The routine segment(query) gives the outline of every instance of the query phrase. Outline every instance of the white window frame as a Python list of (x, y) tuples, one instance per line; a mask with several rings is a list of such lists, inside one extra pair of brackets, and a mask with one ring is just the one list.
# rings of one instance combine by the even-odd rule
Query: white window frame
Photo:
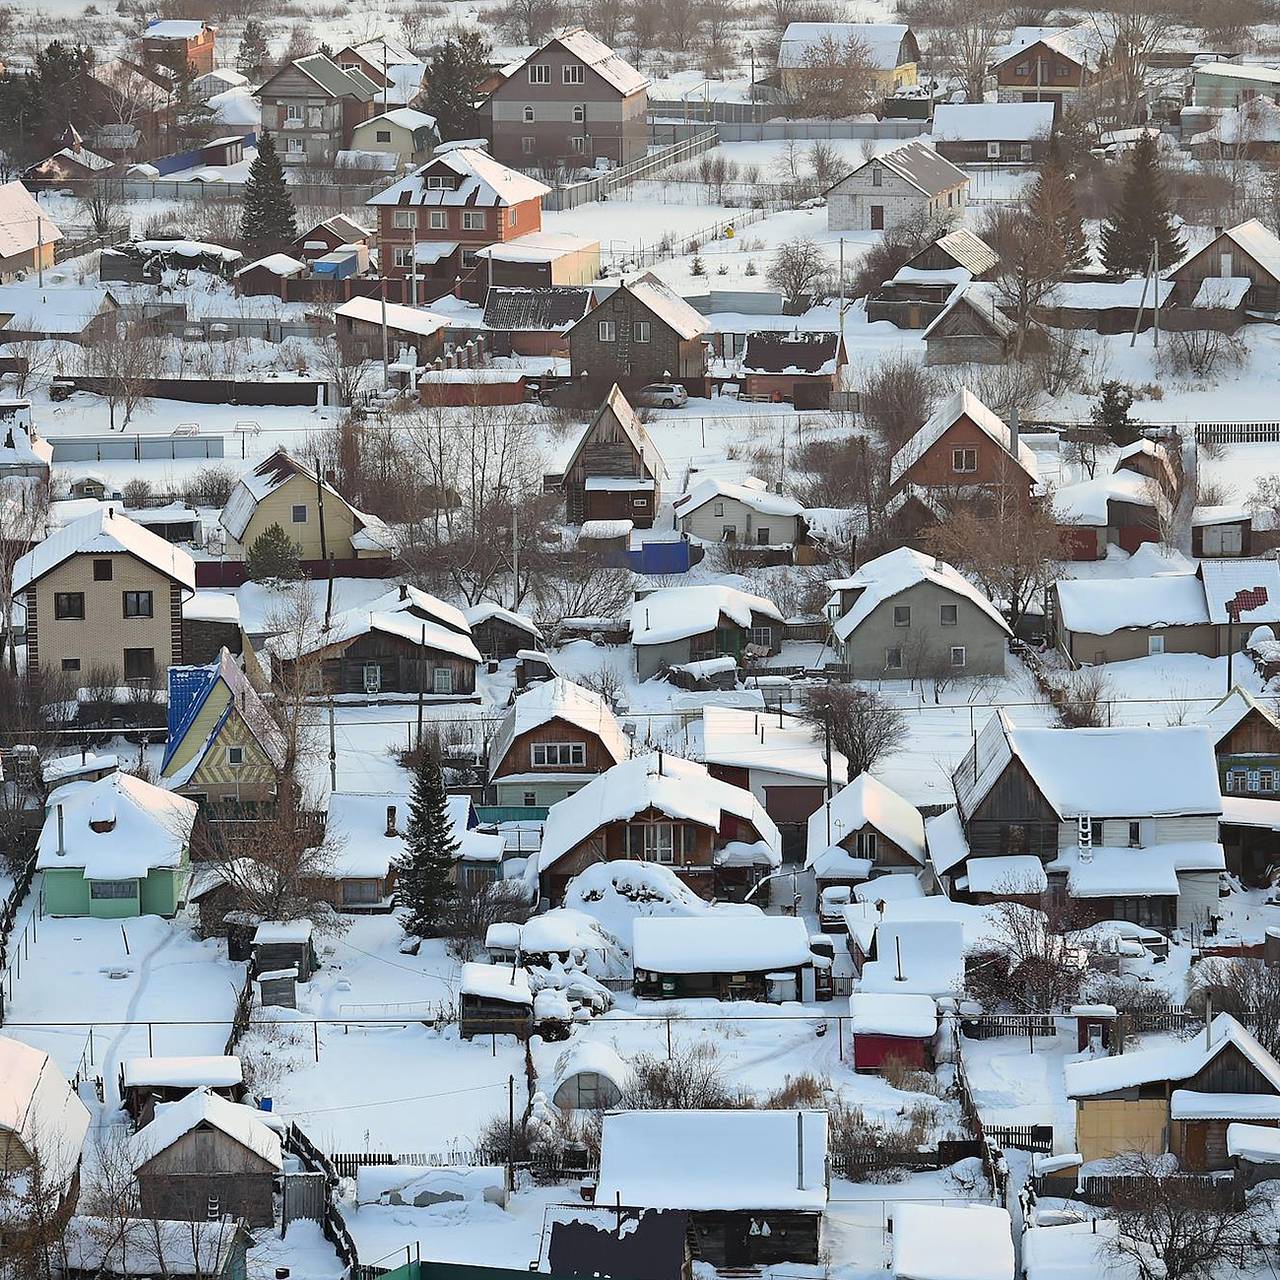
[(562, 84), (567, 85), (585, 85), (585, 68), (580, 64), (567, 64), (562, 67)]
[[(674, 824), (670, 822), (646, 823), (643, 829), (643, 840), (644, 860), (665, 865), (674, 865), (676, 860), (674, 829)], [(665, 834), (666, 840), (660, 839)]]
[(393, 229), (415, 229), (418, 224), (418, 218), (417, 211), (413, 209), (402, 209), (398, 208), (393, 210), (392, 221)]
[(584, 742), (535, 742), (530, 745), (530, 759), (532, 767), (543, 768), (561, 768), (584, 767), (586, 763)]
[(586, 139), (582, 136), (570, 136), (569, 141), (571, 150), (575, 153), (580, 154), (585, 154), (586, 148)]
[(227, 747), (227, 764), (233, 767), (245, 764), (243, 745), (232, 745)]
[(573, 108), (573, 123), (585, 123), (585, 105), (581, 104), (575, 104)]
[(997, 140), (988, 140), (986, 145), (987, 149), (987, 160), (998, 160), (1001, 156), (1001, 143)]
[(536, 117), (535, 108), (531, 105), (526, 105), (523, 110), (523, 123), (536, 123)]
[(445, 210), (429, 210), (429, 229), (436, 230), (447, 229), (447, 216)]
[(598, 322), (598, 341), (605, 343), (611, 343), (616, 341), (616, 323), (612, 320), (605, 319)]
[(296, 524), (304, 524), (308, 523), (309, 514), (307, 504), (291, 504), (291, 523)]
[(521, 137), (521, 150), (523, 155), (532, 155), (535, 149), (536, 141), (535, 137), (526, 136)]
[(528, 78), (530, 84), (539, 85), (551, 85), (551, 68), (549, 64), (530, 64), (528, 68)]
[(1024, 143), (1019, 145), (1019, 153), (1020, 161), (1024, 163), (1028, 163), (1032, 162), (1033, 156), (1032, 144)]
[(967, 667), (967, 651), (966, 646), (951, 646), (950, 651), (950, 664), (952, 668), (958, 670)]
[[(952, 448), (952, 472), (959, 474), (974, 474), (977, 470), (977, 448), (970, 445)], [(972, 459), (972, 466), (966, 464)]]
[(636, 343), (649, 343), (651, 340), (651, 322), (647, 320), (638, 320), (634, 323), (633, 330), (633, 336)]
[(771, 649), (773, 641), (773, 633), (771, 628), (767, 626), (751, 626), (748, 635), (750, 644)]
[(486, 229), (487, 221), (484, 212), (479, 210), (462, 210), (462, 230), (469, 231), (482, 231)]
[(891, 646), (886, 649), (885, 662), (885, 671), (901, 671), (903, 668), (903, 652), (901, 646)]
[(295, 120), (301, 122), (304, 118), (304, 108), (303, 104), (289, 103), (286, 106), (286, 120)]
[(286, 154), (305, 154), (305, 144), (303, 139), (298, 137), (290, 136), (286, 141)]
[(397, 267), (411, 267), (413, 264), (413, 246), (400, 245), (393, 248), (393, 264)]

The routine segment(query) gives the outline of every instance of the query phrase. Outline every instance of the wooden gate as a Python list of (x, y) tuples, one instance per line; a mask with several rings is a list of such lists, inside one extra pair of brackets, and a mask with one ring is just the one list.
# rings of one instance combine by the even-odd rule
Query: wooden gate
[(287, 1173), (283, 1180), (282, 1213), (282, 1227), (286, 1229), (291, 1222), (301, 1219), (323, 1221), (327, 1196), (327, 1181), (324, 1172)]

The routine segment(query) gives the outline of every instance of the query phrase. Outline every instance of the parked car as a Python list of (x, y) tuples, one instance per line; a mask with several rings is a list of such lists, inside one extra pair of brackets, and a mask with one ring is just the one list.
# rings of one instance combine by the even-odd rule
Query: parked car
[(843, 932), (845, 928), (843, 910), (851, 902), (852, 896), (850, 887), (846, 885), (833, 885), (823, 889), (820, 896), (819, 911), (820, 928), (824, 932)]
[(658, 407), (670, 409), (687, 405), (689, 397), (687, 391), (682, 385), (674, 383), (653, 383), (641, 388), (635, 399), (635, 403), (640, 406), (654, 408)]

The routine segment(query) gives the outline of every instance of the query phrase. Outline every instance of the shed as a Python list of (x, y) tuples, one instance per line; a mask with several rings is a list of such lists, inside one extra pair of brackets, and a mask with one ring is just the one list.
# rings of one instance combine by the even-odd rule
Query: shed
[(290, 921), (264, 921), (258, 925), (253, 936), (252, 968), (256, 975), (288, 969), (296, 969), (297, 981), (307, 982), (319, 965), (313, 943), (313, 926), (309, 920)]
[(962, 1206), (900, 1203), (892, 1209), (893, 1252), (892, 1273), (896, 1280), (1014, 1280), (1015, 1260), (1009, 1210), (994, 1205), (972, 1204)]
[(246, 1258), (250, 1237), (241, 1220), (228, 1214), (212, 1220), (163, 1221), (147, 1218), (105, 1218), (77, 1215), (69, 1219), (61, 1235), (59, 1257), (61, 1280), (151, 1280), (152, 1276), (170, 1280), (241, 1280), (246, 1274)]
[(938, 1028), (938, 1008), (932, 996), (922, 994), (856, 991), (850, 997), (849, 1010), (854, 1066), (857, 1071), (881, 1071), (892, 1065), (918, 1070), (932, 1069), (934, 1060), (933, 1044)]
[(501, 966), (471, 961), (463, 966), (459, 998), (459, 1018), (460, 1034), (463, 1039), (470, 1039), (477, 1035), (513, 1035), (519, 1039), (527, 1039), (532, 1027), (533, 1009), (533, 996), (527, 972), (514, 966)]
[(123, 1104), (137, 1128), (146, 1125), (154, 1116), (157, 1105), (179, 1101), (194, 1090), (204, 1088), (231, 1102), (238, 1102), (246, 1095), (242, 1062), (237, 1056), (171, 1056), (167, 1057), (138, 1057), (126, 1059), (119, 1070), (119, 1089)]
[(558, 1277), (580, 1277), (584, 1280), (626, 1280), (633, 1276), (643, 1276), (647, 1280), (692, 1280), (691, 1253), (689, 1246), (689, 1214), (674, 1210), (620, 1210), (603, 1205), (583, 1206), (550, 1206), (546, 1212), (550, 1229), (543, 1228), (544, 1255), (539, 1261), (539, 1270)]

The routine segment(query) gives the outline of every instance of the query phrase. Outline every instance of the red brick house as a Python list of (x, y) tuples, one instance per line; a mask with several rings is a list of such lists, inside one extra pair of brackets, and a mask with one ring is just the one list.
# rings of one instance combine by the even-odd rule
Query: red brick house
[(1028, 497), (1039, 478), (1035, 456), (1013, 429), (966, 388), (961, 389), (943, 403), (920, 429), (894, 454), (890, 466), (890, 484), (895, 495), (909, 489), (947, 492), (967, 496), (1013, 483), (1025, 487)]
[(474, 270), (477, 250), (494, 243), (503, 242), (541, 230), (541, 201), (550, 189), (545, 184), (506, 167), (478, 147), (459, 146), (439, 152), (429, 162), (368, 201), (369, 207), (377, 212), (382, 271), (393, 278), (414, 275), (427, 282), (429, 299), (451, 291), (457, 278)]
[(198, 76), (213, 71), (216, 29), (200, 20), (170, 19), (157, 19), (150, 20), (142, 36), (142, 49), (144, 61), (150, 66), (160, 66), (176, 71), (190, 65)]

